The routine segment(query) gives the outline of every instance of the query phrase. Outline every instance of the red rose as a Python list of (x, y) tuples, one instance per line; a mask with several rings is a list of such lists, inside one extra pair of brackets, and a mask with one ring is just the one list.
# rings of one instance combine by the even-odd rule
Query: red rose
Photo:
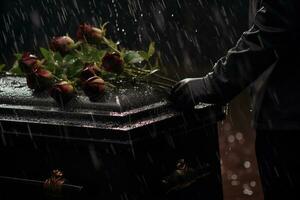
[(51, 72), (47, 70), (43, 69), (40, 67), (38, 68), (37, 68), (31, 73), (26, 75), (27, 84), (29, 88), (37, 90), (42, 90), (50, 88), (53, 82), (53, 76)]
[(101, 41), (105, 35), (105, 31), (101, 29), (94, 27), (88, 24), (83, 24), (81, 25), (80, 25), (77, 31), (77, 39), (81, 41), (86, 41), (92, 43)]
[(105, 83), (103, 79), (97, 76), (94, 76), (85, 81), (82, 86), (84, 92), (90, 99), (91, 100), (95, 100), (103, 95), (105, 91)]
[(44, 185), (43, 186), (46, 192), (49, 192), (51, 194), (60, 194), (62, 189), (62, 185), (66, 182), (66, 180), (63, 175), (63, 172), (62, 172), (58, 170), (53, 170), (50, 178), (46, 179), (46, 181), (44, 181)]
[(37, 56), (34, 55), (29, 53), (30, 52), (26, 52), (24, 53), (23, 53), (22, 57), (19, 62), (19, 65), (23, 73), (34, 73), (32, 72), (36, 70), (36, 69), (40, 67), (40, 62), (37, 57)]
[(69, 53), (73, 48), (75, 43), (74, 43), (73, 39), (72, 39), (68, 36), (61, 36), (59, 37), (55, 37), (51, 40), (50, 44), (50, 48), (51, 50), (60, 52), (63, 56)]
[(106, 71), (118, 74), (121, 74), (123, 71), (123, 63), (124, 63), (122, 59), (121, 58), (120, 54), (114, 52), (112, 53), (106, 53), (102, 60), (102, 66)]
[(54, 85), (53, 86), (50, 90), (49, 92), (51, 97), (56, 100), (56, 102), (60, 105), (64, 105), (68, 103), (75, 95), (75, 90), (73, 86), (69, 83), (65, 81), (62, 81)]
[(81, 81), (85, 81), (92, 77), (97, 76), (98, 76), (102, 73), (101, 72), (98, 66), (94, 64), (85, 64), (85, 66), (82, 70), (80, 76)]

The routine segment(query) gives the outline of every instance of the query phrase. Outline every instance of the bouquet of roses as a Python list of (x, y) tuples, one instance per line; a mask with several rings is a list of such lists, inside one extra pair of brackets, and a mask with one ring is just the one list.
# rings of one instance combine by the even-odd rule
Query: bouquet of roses
[[(138, 51), (128, 50), (119, 46), (119, 44), (107, 38), (105, 24), (99, 28), (86, 24), (81, 24), (77, 31), (77, 42), (68, 36), (54, 37), (50, 43), (50, 49), (40, 48), (42, 58), (38, 58), (37, 56), (27, 52), (20, 54), (16, 54), (17, 60), (12, 68), (9, 72), (26, 77), (28, 87), (36, 91), (49, 91), (50, 96), (55, 99), (58, 104), (63, 105), (67, 103), (81, 91), (88, 96), (91, 102), (101, 98), (107, 89), (116, 89), (118, 84), (125, 80), (134, 83), (141, 81), (146, 81), (160, 87), (169, 88), (175, 81), (158, 74), (160, 62), (159, 57), (154, 58), (155, 52), (155, 46), (152, 42), (147, 51)], [(155, 77), (155, 81), (149, 78)]]

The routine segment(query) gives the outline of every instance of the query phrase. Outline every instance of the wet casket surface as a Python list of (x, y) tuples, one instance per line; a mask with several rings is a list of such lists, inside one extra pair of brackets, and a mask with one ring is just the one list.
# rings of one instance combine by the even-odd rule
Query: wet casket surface
[[(0, 78), (0, 128), (1, 132), (0, 153), (1, 158), (0, 173), (0, 199), (9, 199), (30, 197), (29, 199), (176, 199), (201, 199), (206, 200), (222, 199), (222, 190), (219, 159), (218, 144), (217, 121), (223, 117), (222, 107), (212, 105), (200, 105), (193, 111), (181, 112), (174, 110), (167, 100), (167, 96), (165, 92), (147, 85), (129, 86), (116, 92), (107, 92), (103, 98), (97, 102), (90, 102), (86, 96), (79, 96), (63, 108), (58, 107), (54, 100), (49, 98), (47, 94), (36, 94), (26, 87), (26, 79), (17, 77), (8, 76)], [(63, 184), (49, 189), (42, 183), (49, 178), (53, 169), (61, 170), (66, 180)]]

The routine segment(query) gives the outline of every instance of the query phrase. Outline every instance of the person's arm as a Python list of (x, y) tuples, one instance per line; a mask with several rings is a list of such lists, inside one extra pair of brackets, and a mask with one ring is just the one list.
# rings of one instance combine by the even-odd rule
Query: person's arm
[(294, 31), (298, 27), (293, 23), (292, 14), (286, 14), (285, 5), (263, 3), (263, 6), (257, 13), (254, 24), (250, 30), (244, 32), (234, 48), (230, 49), (225, 57), (221, 58), (214, 66), (212, 72), (208, 73), (205, 77), (199, 78), (184, 79), (175, 85), (171, 94), (171, 99), (177, 106), (186, 108), (195, 106), (198, 102), (226, 104), (226, 103), (257, 79), (261, 74), (278, 61), (277, 49), (281, 49), (292, 43)]

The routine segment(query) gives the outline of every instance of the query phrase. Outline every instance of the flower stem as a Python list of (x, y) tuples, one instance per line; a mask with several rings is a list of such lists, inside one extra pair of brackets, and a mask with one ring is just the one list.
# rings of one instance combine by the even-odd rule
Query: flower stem
[(118, 49), (111, 45), (111, 42), (105, 37), (103, 37), (103, 40), (107, 46), (108, 46), (117, 53), (120, 54), (122, 53), (118, 50)]
[(176, 83), (178, 82), (174, 80), (160, 75), (158, 74), (154, 74), (156, 73), (153, 74), (151, 75), (161, 79), (168, 81), (175, 84)]
[(141, 82), (153, 84), (157, 86), (163, 87), (169, 89), (170, 89), (174, 86), (168, 84), (157, 81), (147, 80), (138, 79), (139, 82)]
[(166, 87), (170, 89), (172, 88), (172, 85), (171, 85), (164, 83), (156, 81), (148, 81), (151, 83), (161, 86)]
[(116, 86), (108, 82), (105, 82), (105, 85), (109, 87), (114, 89), (117, 88)]
[(76, 49), (84, 43), (81, 41), (79, 41), (75, 43), (72, 47), (72, 49)]
[(56, 82), (57, 81), (61, 81), (61, 78), (57, 77), (56, 75), (52, 74), (52, 75)]
[[(161, 79), (169, 82), (174, 84), (178, 82), (174, 80), (160, 75), (155, 73), (152, 74), (149, 75), (151, 75)], [(132, 66), (131, 68), (132, 68), (139, 71), (146, 73), (150, 73), (152, 71), (150, 70), (140, 69), (137, 67)]]

